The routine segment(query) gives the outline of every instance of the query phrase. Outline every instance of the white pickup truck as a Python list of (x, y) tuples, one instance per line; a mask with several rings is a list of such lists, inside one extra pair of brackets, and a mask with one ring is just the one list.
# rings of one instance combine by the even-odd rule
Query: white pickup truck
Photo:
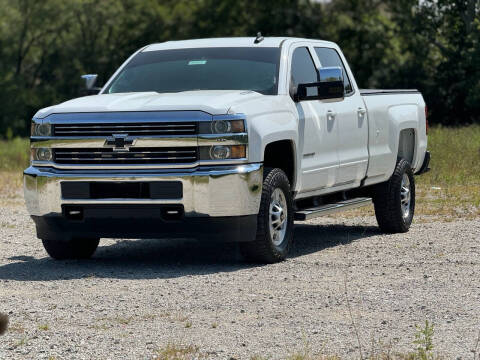
[[(384, 232), (407, 232), (412, 221), (415, 204), (414, 175), (428, 171), (426, 107), (421, 94), (415, 90), (360, 90), (340, 48), (332, 42), (295, 38), (258, 38), (223, 38), (165, 42), (144, 47), (130, 57), (97, 93), (40, 110), (32, 119), (31, 166), (24, 171), (24, 188), (27, 207), (36, 225), (37, 233), (49, 255), (55, 259), (86, 258), (94, 253), (101, 237), (137, 238), (184, 237), (237, 242), (248, 260), (272, 263), (285, 259), (293, 239), (293, 222), (373, 203), (379, 226)], [(88, 90), (94, 91), (95, 75), (86, 77)]]

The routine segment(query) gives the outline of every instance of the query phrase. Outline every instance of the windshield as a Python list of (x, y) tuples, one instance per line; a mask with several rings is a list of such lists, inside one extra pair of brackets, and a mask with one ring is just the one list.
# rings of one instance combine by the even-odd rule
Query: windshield
[(110, 93), (137, 92), (147, 92), (152, 91), (161, 93), (200, 90), (252, 90), (267, 95), (277, 94), (280, 48), (262, 48), (242, 47), (240, 48), (201, 48), (166, 50), (140, 52), (124, 67), (105, 92)]

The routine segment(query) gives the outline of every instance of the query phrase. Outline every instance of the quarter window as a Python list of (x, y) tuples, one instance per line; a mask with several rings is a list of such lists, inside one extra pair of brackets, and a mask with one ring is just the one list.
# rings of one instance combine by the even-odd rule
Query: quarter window
[(329, 48), (323, 48), (315, 47), (315, 51), (320, 61), (322, 67), (338, 67), (343, 68), (345, 93), (348, 94), (353, 92), (353, 89), (347, 74), (346, 69), (339, 55), (336, 50)]

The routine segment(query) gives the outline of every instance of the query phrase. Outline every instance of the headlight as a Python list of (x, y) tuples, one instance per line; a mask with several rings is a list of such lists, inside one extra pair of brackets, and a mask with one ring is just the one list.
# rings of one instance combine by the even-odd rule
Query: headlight
[(217, 145), (213, 146), (204, 146), (200, 148), (200, 160), (218, 160), (237, 159), (241, 159), (246, 158), (246, 145), (233, 145), (229, 146), (223, 145)]
[(34, 137), (38, 136), (43, 137), (51, 136), (51, 124), (45, 123), (47, 124), (42, 124), (32, 123), (31, 126), (31, 136)]
[(221, 160), (230, 158), (231, 151), (229, 146), (212, 146), (210, 149), (210, 158), (214, 160)]
[(245, 125), (244, 120), (215, 120), (211, 122), (199, 122), (199, 134), (220, 134), (237, 133), (241, 133), (245, 132)]
[(49, 148), (32, 148), (31, 151), (31, 160), (36, 161), (51, 161), (52, 159), (52, 150)]

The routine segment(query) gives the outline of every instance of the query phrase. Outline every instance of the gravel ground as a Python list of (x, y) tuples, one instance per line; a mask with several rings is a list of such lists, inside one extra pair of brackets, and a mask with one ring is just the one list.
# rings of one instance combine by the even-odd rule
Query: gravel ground
[(423, 324), (426, 318), (435, 325), (435, 350), (447, 358), (471, 359), (480, 324), (480, 220), (416, 223), (408, 234), (382, 235), (371, 216), (352, 218), (325, 218), (296, 225), (293, 255), (284, 263), (257, 267), (242, 262), (235, 245), (208, 245), (186, 240), (103, 240), (95, 256), (89, 261), (54, 261), (48, 258), (35, 234), (33, 224), (22, 206), (5, 206), (0, 209), (0, 312), (9, 313), (11, 325), (6, 335), (0, 337), (0, 359), (149, 359), (167, 344), (196, 345), (207, 358), (224, 359), (248, 359), (255, 354), (277, 359), (307, 348), (313, 353), (337, 354), (347, 358), (358, 358), (358, 348), (352, 318), (357, 326), (364, 352), (390, 344), (395, 351), (412, 351), (416, 324)]

